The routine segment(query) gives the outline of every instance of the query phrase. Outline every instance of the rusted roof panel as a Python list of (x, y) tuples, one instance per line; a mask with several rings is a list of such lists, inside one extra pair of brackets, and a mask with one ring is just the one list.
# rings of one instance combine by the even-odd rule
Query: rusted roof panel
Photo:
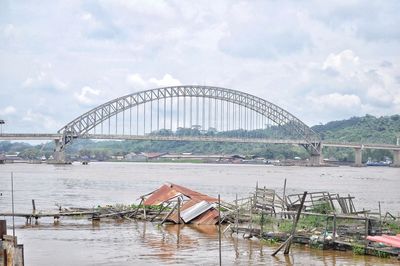
[(174, 189), (180, 192), (184, 195), (193, 200), (195, 200), (198, 202), (203, 200), (209, 202), (216, 202), (219, 200), (217, 199), (209, 196), (192, 190), (185, 187), (174, 184), (170, 184)]
[(143, 203), (145, 206), (158, 205), (164, 202), (168, 201), (177, 196), (181, 194), (180, 192), (174, 189), (167, 185), (162, 185), (162, 186), (151, 194)]
[(214, 225), (218, 223), (218, 218), (219, 214), (217, 210), (215, 209), (210, 209), (191, 221), (191, 223), (196, 224), (203, 224)]
[(168, 183), (163, 185), (158, 189), (154, 192), (144, 201), (144, 205), (148, 206), (153, 205), (158, 205), (166, 201), (168, 201), (177, 196), (181, 194), (185, 195), (187, 197), (196, 202), (205, 201), (211, 203), (217, 202), (217, 199), (200, 193), (189, 189), (185, 187), (177, 185), (170, 183)]
[[(155, 205), (159, 205), (163, 203), (171, 200), (179, 196), (183, 196), (190, 200), (184, 201), (180, 209), (181, 215), (185, 223), (191, 222), (197, 224), (208, 224), (213, 225), (218, 222), (218, 211), (213, 208), (211, 204), (218, 201), (216, 198), (205, 195), (182, 186), (177, 185), (170, 183), (166, 183), (158, 189), (151, 193), (149, 197), (145, 199), (143, 204), (147, 206)], [(176, 210), (166, 219), (175, 223), (179, 223), (178, 217), (177, 210)], [(188, 211), (191, 207), (193, 210)], [(199, 207), (195, 207), (196, 204)]]

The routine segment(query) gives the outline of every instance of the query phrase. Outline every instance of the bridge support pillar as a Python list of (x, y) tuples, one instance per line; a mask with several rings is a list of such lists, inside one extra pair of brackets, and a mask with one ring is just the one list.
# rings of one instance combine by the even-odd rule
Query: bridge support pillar
[(355, 159), (354, 166), (359, 167), (363, 166), (362, 165), (362, 149), (360, 148), (356, 148), (354, 149), (355, 151)]
[(391, 166), (396, 167), (400, 167), (400, 150), (393, 150), (393, 161)]
[(320, 154), (313, 154), (310, 156), (309, 163), (310, 166), (320, 166), (322, 164), (323, 158), (322, 153)]
[(55, 149), (53, 153), (53, 158), (54, 160), (49, 163), (60, 164), (64, 164), (66, 163), (65, 154), (62, 143), (61, 143), (60, 139), (55, 139)]

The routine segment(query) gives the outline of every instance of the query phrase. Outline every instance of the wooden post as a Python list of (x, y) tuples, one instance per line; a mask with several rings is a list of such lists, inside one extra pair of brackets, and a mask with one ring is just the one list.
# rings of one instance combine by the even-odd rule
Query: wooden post
[(367, 249), (368, 243), (367, 239), (368, 235), (369, 220), (367, 216), (367, 214), (363, 208), (365, 220), (365, 241), (364, 239), (365, 243), (365, 247), (364, 249), (366, 255), (367, 253)]
[(380, 235), (382, 232), (382, 221), (381, 206), (380, 201), (378, 201), (379, 209), (379, 221)]
[(296, 232), (297, 223), (298, 223), (301, 213), (304, 203), (305, 200), (307, 195), (307, 192), (305, 191), (301, 200), (301, 203), (299, 208), (293, 225), (291, 234), (292, 238), (286, 245), (285, 249), (284, 254), (288, 254), (289, 253), (292, 241)]
[(163, 224), (166, 220), (173, 212), (177, 207), (178, 203), (177, 202), (174, 206), (169, 212), (163, 219), (160, 224)]
[(3, 239), (3, 235), (7, 235), (7, 225), (6, 220), (0, 220), (0, 239)]
[(237, 211), (235, 223), (236, 223), (236, 233), (238, 237), (239, 218), (240, 212), (238, 202), (238, 196), (236, 192), (236, 209)]
[[(142, 197), (141, 200), (134, 213), (133, 215), (135, 219), (136, 217), (136, 216), (139, 210), (141, 204), (143, 203), (143, 207), (144, 205), (144, 200)], [(132, 216), (129, 216), (130, 219)]]
[(333, 216), (333, 242), (335, 242), (336, 238), (336, 213), (334, 213)]
[(178, 197), (178, 204), (177, 202), (178, 206), (177, 205), (178, 210), (177, 208), (178, 223), (179, 225), (181, 222), (180, 209), (181, 205), (180, 207), (181, 203), (181, 200), (179, 196)]
[(33, 198), (32, 200), (32, 213), (35, 214), (36, 212), (35, 200)]
[(218, 229), (219, 245), (219, 264), (220, 266), (222, 265), (222, 261), (221, 244), (221, 209), (220, 194), (218, 194)]
[[(284, 181), (283, 194), (283, 209), (284, 211), (288, 210), (287, 206), (286, 195), (286, 186), (287, 180), (285, 177)], [(281, 214), (281, 219), (282, 217), (282, 212)], [(286, 214), (284, 215), (285, 217), (286, 219)]]
[(322, 249), (325, 249), (325, 242), (327, 234), (328, 228), (329, 216), (327, 216), (326, 219), (326, 223), (325, 230), (323, 238), (323, 244)]
[(156, 215), (150, 220), (151, 222), (155, 220), (161, 213), (162, 211), (169, 207), (171, 203), (169, 202), (168, 204), (164, 206), (163, 204), (160, 209)]
[(145, 221), (146, 219), (146, 208), (144, 202), (143, 203), (143, 213), (144, 217), (143, 217)]
[(249, 224), (250, 232), (250, 236), (252, 233), (252, 228), (253, 230), (252, 222), (253, 218), (252, 220), (253, 216), (252, 218), (253, 211), (252, 213), (253, 209), (253, 198), (250, 198), (250, 226)]
[(293, 235), (292, 235), (288, 237), (289, 238), (285, 240), (285, 242), (280, 245), (277, 250), (276, 250), (270, 255), (274, 256), (290, 241), (292, 241), (293, 237)]
[(12, 225), (13, 231), (14, 248), (17, 244), (15, 240), (16, 239), (15, 234), (15, 217), (14, 200), (14, 181), (13, 172), (11, 172), (11, 186), (12, 202), (12, 219), (13, 227)]

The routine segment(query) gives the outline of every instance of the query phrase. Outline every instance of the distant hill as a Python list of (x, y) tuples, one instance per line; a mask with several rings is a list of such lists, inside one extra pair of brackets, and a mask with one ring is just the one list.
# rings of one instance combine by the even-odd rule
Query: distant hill
[(313, 130), (319, 134), (323, 140), (337, 141), (354, 142), (375, 143), (396, 144), (396, 138), (400, 136), (400, 115), (385, 116), (379, 117), (375, 117), (371, 115), (367, 115), (363, 117), (353, 117), (349, 119), (330, 122), (324, 125), (317, 125), (312, 127)]

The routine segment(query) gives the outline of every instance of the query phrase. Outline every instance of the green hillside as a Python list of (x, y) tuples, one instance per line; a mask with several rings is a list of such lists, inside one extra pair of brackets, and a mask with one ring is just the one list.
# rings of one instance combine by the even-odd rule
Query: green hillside
[(379, 118), (369, 115), (362, 117), (353, 117), (347, 120), (335, 121), (330, 122), (324, 125), (313, 126), (312, 129), (319, 134), (323, 140), (328, 140), (333, 141), (375, 143), (396, 144), (396, 138), (400, 136), (400, 115), (387, 116), (379, 117)]
[[(391, 144), (396, 144), (397, 137), (400, 137), (400, 115), (376, 117), (369, 115), (362, 117), (353, 117), (347, 120), (335, 121), (330, 122), (324, 125), (316, 125), (311, 128), (320, 135), (322, 139), (327, 141), (342, 142), (370, 143)], [(352, 149), (334, 148), (326, 148), (323, 152), (325, 158), (332, 158), (344, 161), (350, 161), (354, 160), (354, 152)], [(369, 159), (374, 160), (385, 160), (385, 156), (392, 159), (392, 155), (390, 151), (380, 150), (363, 150), (363, 160), (365, 161)]]

